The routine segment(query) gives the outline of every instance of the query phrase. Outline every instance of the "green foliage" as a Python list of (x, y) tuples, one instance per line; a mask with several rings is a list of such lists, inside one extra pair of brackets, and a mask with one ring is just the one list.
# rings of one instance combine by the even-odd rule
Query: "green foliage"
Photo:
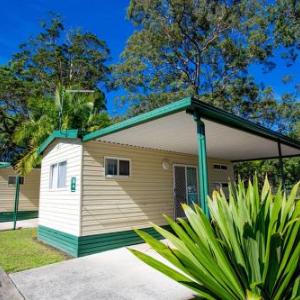
[(76, 128), (83, 132), (88, 132), (110, 125), (111, 123), (109, 116), (103, 109), (103, 102), (104, 94), (97, 92), (87, 94), (72, 90), (67, 90), (60, 88), (56, 90), (55, 99), (53, 97), (43, 98), (41, 102), (33, 99), (28, 102), (28, 106), (30, 113), (29, 119), (23, 122), (16, 128), (13, 139), (16, 144), (23, 146), (25, 150), (20, 157), (16, 165), (16, 169), (20, 174), (25, 175), (29, 173), (32, 169), (40, 163), (40, 158), (36, 151), (40, 145), (55, 129), (59, 128), (63, 130)]
[[(268, 174), (268, 177), (272, 186), (276, 186), (282, 183), (282, 177), (281, 170), (278, 159), (273, 159), (271, 160), (260, 160), (245, 162), (236, 163), (234, 166), (234, 170), (236, 175), (236, 178), (240, 178), (244, 180), (248, 180), (253, 174), (257, 174), (258, 180), (262, 184), (264, 180), (264, 174)], [(293, 186), (294, 182), (300, 181), (300, 160), (299, 156), (294, 158), (287, 158), (283, 159), (284, 167), (285, 185), (288, 190)], [(294, 123), (292, 127), (293, 129), (291, 136), (296, 139), (300, 139), (300, 121)], [(300, 114), (299, 103), (298, 106), (298, 110), (290, 112), (296, 116), (296, 120), (299, 120)]]
[[(83, 32), (79, 30), (66, 30), (60, 17), (54, 14), (49, 21), (42, 23), (42, 30), (40, 34), (22, 44), (19, 51), (13, 57), (7, 66), (0, 67), (0, 160), (13, 161), (23, 155), (32, 157), (26, 150), (32, 151), (36, 144), (35, 140), (39, 140), (53, 129), (58, 129), (58, 123), (57, 119), (58, 109), (52, 96), (57, 89), (91, 90), (95, 91), (92, 101), (75, 96), (64, 104), (63, 110), (67, 110), (64, 115), (64, 127), (74, 126), (90, 130), (97, 125), (97, 121), (107, 123), (107, 116), (97, 114), (105, 108), (106, 101), (104, 94), (101, 90), (109, 74), (109, 68), (105, 65), (109, 55), (109, 51), (104, 41), (100, 39), (95, 35), (89, 32)], [(30, 143), (26, 137), (32, 129), (33, 139)], [(71, 108), (65, 105), (77, 105)], [(82, 124), (82, 120), (86, 120), (87, 124)], [(23, 134), (25, 139), (18, 138)], [(77, 126), (75, 118), (79, 118)], [(87, 107), (91, 104), (95, 107)]]
[(17, 153), (22, 150), (15, 144), (11, 138), (17, 125), (21, 122), (28, 117), (27, 103), (27, 99), (30, 95), (30, 91), (32, 91), (34, 85), (30, 82), (25, 82), (17, 77), (10, 68), (6, 67), (0, 67), (0, 160), (6, 161), (10, 161), (12, 157), (12, 152)]
[(280, 187), (274, 195), (266, 178), (263, 188), (259, 192), (258, 181), (255, 177), (252, 184), (250, 180), (246, 189), (242, 180), (236, 186), (231, 184), (229, 200), (222, 191), (213, 193), (212, 198), (208, 199), (211, 218), (211, 223), (207, 218), (201, 208), (195, 204), (194, 208), (184, 205), (186, 218), (180, 218), (176, 221), (168, 217), (166, 219), (173, 231), (172, 233), (154, 224), (155, 229), (173, 245), (169, 247), (162, 242), (156, 240), (141, 230), (136, 231), (152, 248), (172, 265), (166, 264), (154, 258), (136, 250), (131, 249), (132, 253), (149, 265), (180, 283), (190, 288), (198, 295), (204, 299), (220, 299), (225, 300), (244, 299), (295, 300), (300, 298), (300, 229), (300, 202), (295, 199), (300, 182), (294, 186), (288, 197), (282, 191)]
[[(271, 87), (261, 87), (248, 73), (249, 67), (255, 64), (262, 64), (264, 71), (272, 71), (277, 64), (271, 60), (275, 50), (292, 46), (295, 60), (297, 56), (297, 46), (299, 49), (299, 2), (290, 0), (279, 0), (272, 4), (265, 1), (255, 0), (228, 1), (186, 0), (131, 0), (128, 9), (128, 18), (137, 28), (130, 37), (121, 57), (121, 62), (112, 67), (113, 73), (112, 88), (124, 88), (128, 93), (119, 99), (124, 102), (131, 100), (131, 115), (146, 111), (181, 98), (192, 95), (228, 111), (284, 133), (289, 133), (300, 113), (296, 102), (297, 96), (291, 92), (280, 99), (274, 93)], [(290, 31), (291, 41), (284, 40), (286, 31)], [(291, 20), (286, 20), (285, 13), (291, 16)]]
[(122, 55), (122, 62), (113, 67), (114, 80), (112, 85), (124, 87), (135, 102), (142, 96), (142, 107), (148, 109), (146, 104), (152, 105), (152, 99), (162, 98), (162, 103), (168, 102), (170, 98), (174, 99), (188, 95), (201, 95), (204, 100), (209, 101), (220, 107), (229, 106), (231, 110), (235, 104), (229, 101), (232, 91), (230, 87), (238, 86), (242, 83), (245, 88), (239, 101), (254, 102), (257, 91), (253, 90), (254, 82), (247, 74), (247, 68), (251, 63), (264, 61), (271, 53), (271, 45), (268, 36), (268, 23), (265, 17), (267, 13), (266, 8), (258, 1), (226, 1), (162, 0), (155, 1), (131, 0), (128, 10), (128, 17), (138, 29), (132, 34)]
[(300, 31), (300, 2), (293, 0), (277, 0), (275, 5), (271, 7), (270, 11), (272, 18), (274, 21), (274, 25), (275, 39), (277, 44), (282, 44), (287, 47), (293, 47), (289, 49), (293, 51), (291, 51), (289, 56), (292, 60), (296, 53), (292, 49), (294, 46), (299, 49)]
[[(281, 170), (279, 166), (279, 159), (274, 159), (272, 160), (263, 160), (248, 162), (238, 163), (234, 165), (234, 169), (236, 176), (236, 178), (240, 177), (244, 180), (247, 180), (252, 177), (252, 174), (257, 174), (258, 179), (261, 184), (264, 182), (264, 174), (268, 174), (269, 181), (272, 186), (277, 186), (282, 183), (282, 177)], [(288, 190), (293, 186), (294, 182), (300, 181), (300, 158), (294, 157), (296, 158), (289, 158), (283, 159), (284, 165), (285, 181), (286, 187)]]
[(14, 55), (10, 63), (12, 69), (22, 80), (37, 82), (42, 94), (53, 94), (58, 85), (67, 87), (76, 86), (80, 86), (86, 89), (98, 89), (97, 84), (106, 80), (108, 73), (108, 69), (105, 64), (109, 55), (109, 51), (105, 43), (95, 35), (89, 32), (82, 32), (79, 30), (66, 30), (61, 18), (57, 15), (53, 15), (49, 22), (42, 22), (42, 32), (35, 37), (24, 43), (20, 47), (20, 51)]

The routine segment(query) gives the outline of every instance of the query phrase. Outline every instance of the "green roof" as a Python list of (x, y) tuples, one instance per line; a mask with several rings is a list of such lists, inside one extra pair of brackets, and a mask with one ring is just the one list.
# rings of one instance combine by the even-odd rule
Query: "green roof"
[(76, 129), (73, 129), (69, 130), (56, 130), (42, 143), (38, 149), (38, 154), (42, 154), (46, 149), (54, 140), (58, 138), (67, 139), (74, 139), (78, 138), (78, 130)]
[[(188, 97), (153, 110), (128, 119), (123, 121), (87, 134), (82, 137), (82, 141), (85, 142), (95, 139), (142, 124), (162, 117), (182, 111), (186, 111), (188, 113), (196, 115), (205, 119), (210, 120), (231, 127), (250, 133), (264, 137), (298, 149), (300, 149), (300, 142), (292, 139), (288, 137), (242, 118), (210, 105), (195, 98)], [(39, 148), (38, 153), (41, 154), (55, 138), (78, 138), (78, 130), (67, 130), (65, 131), (55, 131), (43, 142)]]
[(4, 168), (8, 168), (11, 167), (11, 163), (9, 162), (0, 162), (0, 169)]
[(194, 98), (189, 97), (156, 109), (151, 111), (126, 120), (88, 134), (82, 137), (84, 142), (98, 138), (135, 126), (147, 122), (157, 119), (170, 114), (185, 110), (192, 114), (196, 114), (206, 119), (238, 129), (276, 141), (278, 141), (289, 146), (295, 147), (300, 149), (300, 142), (283, 135), (259, 125), (237, 116), (220, 109)]
[(197, 112), (200, 116), (206, 119), (211, 120), (224, 125), (257, 135), (276, 141), (280, 142), (283, 144), (300, 149), (300, 141), (291, 138), (252, 122), (240, 117), (227, 112), (223, 110), (201, 101), (193, 98), (191, 106), (191, 111)]
[(169, 104), (153, 110), (139, 115), (128, 119), (124, 121), (117, 123), (107, 127), (90, 133), (84, 136), (82, 140), (85, 142), (91, 140), (122, 130), (144, 123), (175, 113), (181, 111), (186, 110), (192, 103), (192, 99), (189, 97)]

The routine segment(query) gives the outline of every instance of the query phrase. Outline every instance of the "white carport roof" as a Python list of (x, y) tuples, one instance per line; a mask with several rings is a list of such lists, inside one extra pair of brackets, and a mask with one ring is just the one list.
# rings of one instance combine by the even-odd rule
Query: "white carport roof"
[(236, 161), (273, 158), (279, 157), (279, 144), (281, 144), (281, 151), (282, 157), (300, 156), (300, 142), (291, 139), (285, 136), (214, 107), (193, 98), (186, 98), (181, 100), (113, 125), (103, 129), (98, 130), (84, 136), (82, 141), (96, 140), (162, 150), (172, 151), (197, 155), (198, 151), (197, 140), (197, 126), (193, 116), (198, 115), (205, 124), (207, 153), (208, 157)]

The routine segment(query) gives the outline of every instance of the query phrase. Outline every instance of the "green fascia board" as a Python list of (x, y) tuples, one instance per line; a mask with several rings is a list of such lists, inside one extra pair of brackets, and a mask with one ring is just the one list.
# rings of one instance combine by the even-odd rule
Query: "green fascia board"
[[(87, 134), (82, 137), (82, 141), (85, 142), (115, 133), (159, 118), (185, 110), (192, 114), (197, 113), (200, 117), (217, 122), (218, 123), (270, 139), (295, 148), (300, 149), (300, 142), (283, 135), (259, 125), (245, 119), (232, 114), (192, 97), (188, 97), (169, 104), (126, 120)], [(42, 143), (38, 150), (38, 154), (42, 154), (48, 146), (55, 138), (79, 138), (78, 130), (74, 129), (73, 130), (55, 131)]]
[(54, 140), (58, 138), (69, 139), (75, 139), (79, 137), (78, 132), (79, 132), (78, 129), (71, 129), (69, 130), (56, 130), (42, 143), (38, 149), (38, 154), (42, 154), (46, 149)]
[(258, 135), (281, 143), (292, 147), (300, 149), (300, 141), (293, 139), (269, 129), (240, 117), (227, 112), (223, 110), (206, 103), (192, 97), (192, 103), (190, 107), (187, 111), (191, 113), (195, 113), (195, 112), (205, 119), (211, 120), (224, 125), (244, 131), (250, 133)]
[(166, 116), (177, 112), (186, 110), (191, 105), (192, 101), (191, 96), (183, 99), (169, 104), (153, 110), (128, 119), (124, 121), (114, 124), (110, 126), (90, 133), (84, 136), (82, 140), (85, 142), (98, 138), (135, 126), (144, 123)]
[[(18, 221), (23, 220), (33, 219), (38, 218), (38, 211), (18, 211), (17, 215), (17, 219)], [(0, 223), (5, 222), (9, 222), (13, 221), (14, 213), (15, 212), (12, 211), (8, 212), (0, 212)]]
[(87, 134), (81, 139), (85, 142), (105, 136), (144, 123), (181, 111), (185, 110), (190, 113), (196, 113), (203, 118), (214, 121), (218, 123), (254, 134), (280, 142), (283, 144), (300, 149), (300, 142), (259, 125), (240, 117), (232, 114), (192, 97), (188, 97), (181, 100), (174, 102), (151, 111), (134, 117), (99, 130)]
[[(79, 237), (71, 234), (60, 231), (55, 229), (40, 225), (38, 228), (38, 239), (43, 242), (60, 250), (65, 252), (71, 256), (76, 257), (88, 255), (101, 252), (118, 248), (137, 244), (145, 242), (138, 236), (134, 230), (121, 231), (117, 232), (97, 234)], [(153, 238), (160, 239), (164, 238), (153, 228), (150, 227), (146, 228), (142, 228), (140, 229), (155, 237)], [(170, 225), (164, 225), (160, 226), (170, 231), (171, 231)]]
[(11, 167), (11, 163), (7, 162), (0, 162), (0, 169), (8, 168)]
[[(234, 163), (247, 162), (251, 161), (266, 160), (270, 160), (279, 159), (279, 155), (276, 156), (264, 157), (251, 158), (247, 159), (233, 160), (230, 162)], [(300, 157), (300, 152), (299, 154), (289, 155), (282, 155), (281, 157), (282, 159), (289, 158), (296, 158)]]

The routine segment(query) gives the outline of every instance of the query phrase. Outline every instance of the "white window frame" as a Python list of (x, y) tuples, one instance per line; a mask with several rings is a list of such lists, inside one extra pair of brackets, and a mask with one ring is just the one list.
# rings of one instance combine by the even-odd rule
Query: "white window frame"
[[(132, 175), (132, 163), (131, 159), (122, 157), (118, 157), (104, 156), (104, 173), (106, 178), (111, 179), (127, 179), (131, 177)], [(106, 160), (108, 159), (117, 160), (117, 175), (107, 175), (106, 172)], [(121, 160), (128, 161), (129, 163), (129, 175), (119, 175), (119, 161)]]
[[(67, 167), (68, 163), (67, 160), (61, 160), (63, 161), (58, 161), (60, 162), (50, 164), (49, 179), (49, 190), (52, 191), (58, 191), (67, 190)], [(52, 167), (55, 165), (57, 165), (57, 168), (58, 168), (59, 164), (63, 163), (65, 162), (66, 164), (65, 181), (65, 186), (63, 187), (58, 187), (59, 176), (58, 176), (57, 177), (57, 179), (56, 186), (54, 187), (50, 185), (53, 184), (52, 179)], [(57, 176), (58, 175), (58, 170), (58, 169), (57, 170)]]
[[(13, 184), (9, 184), (9, 178), (12, 177), (17, 177), (17, 175), (9, 175), (8, 178), (8, 182), (7, 180), (8, 184), (8, 185), (12, 185)], [(25, 176), (21, 176), (18, 177), (21, 178), (22, 177), (23, 179), (23, 184), (20, 183), (20, 185), (24, 185), (25, 183)]]

